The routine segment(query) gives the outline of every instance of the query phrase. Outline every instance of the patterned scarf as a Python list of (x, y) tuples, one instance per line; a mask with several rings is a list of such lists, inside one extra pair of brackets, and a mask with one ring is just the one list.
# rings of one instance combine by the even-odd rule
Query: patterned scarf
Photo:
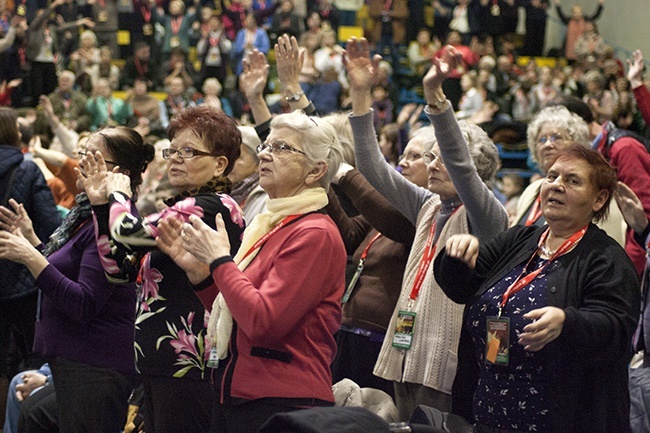
[(256, 170), (255, 172), (241, 181), (234, 185), (230, 195), (240, 206), (244, 205), (248, 196), (252, 190), (256, 188), (259, 183), (259, 174)]
[(44, 247), (43, 255), (47, 257), (64, 246), (80, 226), (88, 220), (92, 215), (92, 211), (90, 201), (85, 193), (80, 193), (75, 198), (77, 205), (71, 209), (61, 224), (50, 237), (50, 242)]
[(185, 199), (186, 198), (195, 196), (200, 194), (221, 193), (230, 194), (232, 187), (232, 182), (225, 176), (221, 176), (221, 177), (213, 179), (201, 187), (188, 191), (182, 192), (173, 197), (164, 200), (164, 203), (168, 206), (172, 206), (176, 203)]

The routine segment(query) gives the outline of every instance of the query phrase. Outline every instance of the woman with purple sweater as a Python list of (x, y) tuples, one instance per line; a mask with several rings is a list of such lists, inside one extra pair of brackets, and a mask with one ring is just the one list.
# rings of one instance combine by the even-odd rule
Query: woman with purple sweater
[[(136, 292), (132, 284), (115, 285), (108, 282), (98, 253), (109, 245), (95, 242), (95, 233), (90, 202), (84, 192), (76, 197), (77, 204), (44, 246), (35, 235), (31, 222), (23, 206), (14, 201), (9, 202), (13, 210), (0, 206), (0, 253), (0, 257), (25, 265), (34, 277), (39, 291), (39, 298), (34, 349), (48, 358), (56, 391), (59, 420), (65, 431), (84, 432), (120, 432), (125, 424), (134, 365), (133, 339), (134, 331)], [(136, 189), (142, 181), (142, 173), (155, 154), (153, 146), (144, 144), (141, 136), (130, 128), (118, 127), (99, 131), (90, 138), (80, 156), (101, 152), (108, 166), (129, 175), (132, 188)], [(92, 175), (81, 160), (78, 175), (81, 179)], [(82, 189), (82, 181), (77, 186)]]

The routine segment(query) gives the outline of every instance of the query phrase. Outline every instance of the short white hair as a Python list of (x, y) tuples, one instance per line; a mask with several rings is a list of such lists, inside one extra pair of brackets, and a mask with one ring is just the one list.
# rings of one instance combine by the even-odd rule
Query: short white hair
[(306, 115), (302, 110), (295, 110), (294, 112), (278, 115), (272, 120), (270, 125), (271, 129), (285, 127), (293, 130), (301, 134), (304, 138), (303, 142), (304, 144), (303, 150), (306, 154), (307, 158), (313, 163), (324, 162), (327, 167), (327, 171), (320, 181), (321, 186), (327, 190), (343, 159), (343, 152), (335, 128), (319, 117), (314, 117)]

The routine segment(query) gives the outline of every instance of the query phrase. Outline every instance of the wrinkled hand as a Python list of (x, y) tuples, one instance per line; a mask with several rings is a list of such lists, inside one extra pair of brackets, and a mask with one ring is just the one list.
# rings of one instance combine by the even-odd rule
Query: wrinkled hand
[(170, 217), (162, 219), (158, 224), (159, 235), (156, 239), (156, 243), (159, 249), (168, 256), (182, 269), (187, 273), (191, 282), (195, 284), (205, 279), (210, 272), (209, 266), (203, 263), (195, 257), (183, 247), (183, 241), (181, 235), (183, 224), (181, 220), (175, 217)]
[(22, 402), (25, 399), (37, 388), (44, 386), (46, 382), (47, 377), (45, 375), (32, 371), (28, 371), (22, 375), (23, 383), (16, 385), (16, 396), (18, 400)]
[(190, 222), (183, 225), (181, 236), (182, 236), (184, 248), (204, 264), (209, 265), (215, 260), (230, 255), (230, 246), (228, 237), (222, 215), (218, 213), (215, 219), (216, 223), (216, 231), (212, 229), (198, 217), (194, 215), (190, 216)]
[(8, 81), (10, 82), (6, 85), (10, 88), (15, 88), (21, 85), (23, 81), (22, 78), (18, 78)]
[(628, 69), (627, 78), (630, 82), (633, 89), (643, 84), (644, 60), (641, 50), (636, 49), (633, 53), (633, 60), (627, 59)]
[(476, 262), (479, 252), (479, 240), (475, 236), (467, 234), (452, 235), (447, 241), (445, 246), (447, 255), (463, 262), (471, 269), (475, 269)]
[(41, 95), (39, 98), (39, 103), (42, 108), (45, 115), (50, 118), (54, 116), (54, 111), (53, 106), (48, 96), (46, 95)]
[(453, 71), (462, 64), (462, 54), (457, 49), (450, 45), (448, 45), (442, 48), (443, 52), (442, 57), (439, 58), (435, 57), (432, 60), (432, 65), (423, 79), (423, 83), (425, 94), (429, 91), (433, 91), (441, 87), (443, 82), (450, 74)]
[(278, 38), (275, 48), (278, 77), (284, 89), (288, 86), (299, 86), (299, 77), (304, 61), (304, 50), (301, 50), (295, 37), (284, 34)]
[(347, 41), (346, 49), (343, 53), (343, 62), (346, 68), (350, 85), (350, 92), (370, 92), (371, 87), (378, 82), (378, 77), (379, 63), (382, 59), (380, 55), (374, 55), (371, 60), (368, 42), (365, 38), (358, 39), (354, 37)]
[(22, 234), (19, 228), (12, 233), (7, 231), (0, 231), (0, 259), (4, 259), (25, 265), (36, 255), (41, 255), (34, 247)]
[(0, 205), (0, 229), (5, 230), (12, 233), (16, 233), (18, 229), (29, 240), (32, 245), (38, 245), (40, 242), (34, 231), (32, 222), (23, 205), (11, 198), (8, 203), (12, 209)]
[(524, 346), (524, 350), (534, 352), (541, 350), (548, 344), (558, 338), (561, 334), (566, 317), (564, 310), (556, 307), (546, 307), (530, 311), (522, 317), (533, 320), (533, 322), (525, 326), (518, 339), (518, 344)]
[(240, 77), (241, 84), (245, 90), (246, 96), (250, 99), (255, 96), (259, 96), (263, 94), (268, 79), (269, 71), (269, 67), (265, 54), (254, 48), (243, 61), (243, 71)]
[(617, 190), (615, 191), (614, 196), (624, 218), (629, 227), (637, 233), (643, 233), (649, 222), (644, 210), (643, 205), (641, 201), (631, 188), (622, 182), (619, 181)]

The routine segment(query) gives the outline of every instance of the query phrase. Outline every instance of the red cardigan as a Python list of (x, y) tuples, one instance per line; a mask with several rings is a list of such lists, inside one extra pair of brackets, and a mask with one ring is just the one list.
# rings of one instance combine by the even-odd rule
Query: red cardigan
[(231, 311), (235, 323), (229, 347), (229, 356), (220, 365), (214, 377), (220, 381), (220, 403), (227, 404), (236, 399), (250, 400), (264, 398), (301, 399), (307, 407), (333, 401), (330, 365), (336, 355), (336, 344), (333, 336), (339, 329), (341, 321), (340, 303), (345, 284), (346, 252), (338, 230), (330, 218), (323, 213), (312, 213), (292, 222), (271, 236), (244, 272), (240, 271), (234, 262), (228, 261), (213, 268), (212, 276), (215, 282), (209, 288), (195, 292), (206, 307), (210, 310), (217, 293), (221, 291)]

